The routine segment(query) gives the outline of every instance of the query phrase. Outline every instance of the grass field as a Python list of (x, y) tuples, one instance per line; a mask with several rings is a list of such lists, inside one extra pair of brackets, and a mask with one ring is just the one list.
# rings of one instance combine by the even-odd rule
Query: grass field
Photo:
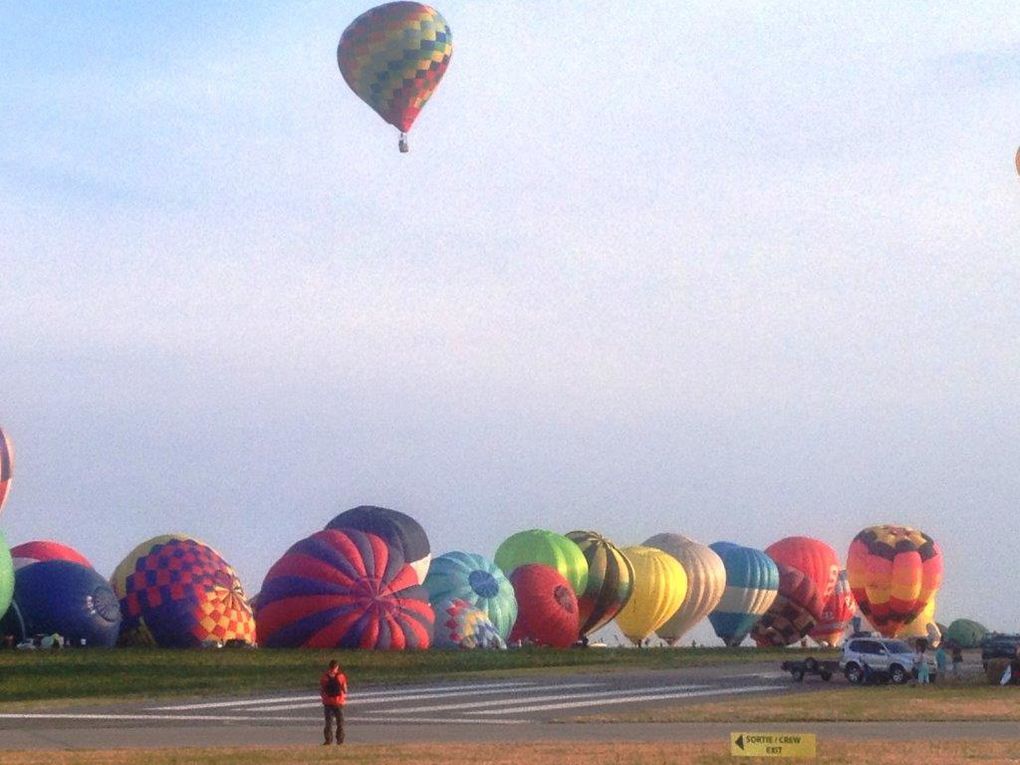
[[(314, 686), (321, 671), (330, 658), (339, 658), (350, 678), (352, 688), (375, 682), (414, 682), (429, 678), (448, 678), (467, 675), (500, 676), (543, 672), (553, 668), (558, 672), (571, 671), (607, 672), (620, 669), (657, 669), (761, 661), (778, 661), (800, 655), (800, 650), (650, 648), (646, 649), (525, 649), (506, 651), (441, 651), (407, 652), (277, 650), (176, 650), (140, 649), (40, 651), (30, 652), (0, 651), (0, 698), (4, 703), (51, 699), (84, 700), (139, 697), (228, 694), (234, 696)], [(823, 655), (815, 649), (811, 655)]]
[[(711, 765), (735, 762), (730, 756), (728, 742), (595, 744), (588, 742), (565, 742), (545, 744), (362, 746), (261, 749), (218, 749), (142, 750), (87, 752), (46, 752), (46, 762), (52, 765), (205, 765), (280, 765), (342, 762), (360, 765), (386, 765), (397, 762), (412, 762), (418, 765), (446, 765), (451, 762), (468, 762), (480, 765), (512, 765), (516, 763), (531, 765), (672, 765), (679, 763)], [(864, 741), (822, 740), (818, 742), (818, 763), (834, 764), (867, 762), (871, 765), (905, 765), (920, 762), (953, 765), (960, 763), (1017, 763), (1019, 756), (1015, 742), (912, 742), (908, 744)], [(40, 752), (3, 752), (3, 765), (37, 765), (40, 761)]]

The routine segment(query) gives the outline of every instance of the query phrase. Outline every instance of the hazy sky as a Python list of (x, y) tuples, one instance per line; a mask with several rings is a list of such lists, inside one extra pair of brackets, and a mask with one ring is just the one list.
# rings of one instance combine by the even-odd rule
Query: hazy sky
[(11, 542), (55, 537), (81, 549), (105, 575), (140, 540), (177, 529), (207, 540), (233, 563), (252, 592), (283, 550), (346, 508), (365, 503), (393, 506), (422, 520), (436, 553), (458, 548), (490, 555), (507, 535), (524, 528), (594, 528), (627, 545), (667, 530), (761, 547), (794, 533), (821, 537), (842, 553), (866, 524), (896, 522), (920, 527), (942, 543), (947, 565), (939, 621), (968, 615), (1005, 630), (1020, 627), (1015, 541), (1020, 531), (1020, 187), (1012, 162), (1020, 134), (1020, 16), (1013, 1), (958, 3), (936, 13), (928, 3), (601, 3), (443, 0), (456, 48), (446, 77), (411, 133), (411, 154), (396, 152), (396, 133), (346, 88), (335, 66), (336, 40), (364, 3), (0, 3), (0, 421), (17, 445), (17, 476), (0, 525)]

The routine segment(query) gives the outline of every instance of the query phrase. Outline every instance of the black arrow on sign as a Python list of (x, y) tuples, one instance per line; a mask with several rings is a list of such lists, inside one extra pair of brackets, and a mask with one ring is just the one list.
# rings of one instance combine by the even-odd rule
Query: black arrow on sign
[(742, 750), (744, 750), (744, 745), (743, 734), (739, 735), (735, 742), (736, 745)]

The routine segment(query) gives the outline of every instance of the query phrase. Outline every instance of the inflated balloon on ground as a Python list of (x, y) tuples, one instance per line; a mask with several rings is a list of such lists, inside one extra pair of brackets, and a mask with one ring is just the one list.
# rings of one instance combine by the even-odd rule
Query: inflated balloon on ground
[(579, 615), (576, 595), (567, 580), (555, 569), (550, 566), (541, 564), (525, 564), (515, 568), (510, 577), (518, 601), (518, 617), (510, 636), (510, 643), (522, 642), (558, 648), (570, 647), (578, 638)]
[(987, 628), (978, 622), (968, 619), (957, 619), (950, 623), (943, 633), (943, 637), (946, 643), (953, 643), (965, 649), (977, 648), (988, 633)]
[(633, 587), (633, 566), (620, 549), (605, 537), (593, 531), (572, 531), (565, 535), (579, 547), (586, 560), (588, 567), (587, 583), (583, 592), (578, 597), (580, 628), (580, 636), (586, 636), (610, 622), (629, 600)]
[(726, 572), (726, 587), (720, 602), (708, 617), (716, 634), (729, 646), (738, 646), (744, 639), (758, 620), (768, 609), (777, 596), (779, 581), (779, 573), (776, 564), (763, 551), (728, 542), (716, 542), (709, 545), (722, 559)]
[(228, 641), (255, 642), (255, 622), (239, 579), (231, 566), (214, 550), (202, 541), (178, 533), (153, 538), (141, 544), (128, 554), (115, 571), (112, 580), (113, 588), (119, 599), (123, 616), (122, 642), (129, 644), (154, 645), (161, 647), (195, 647), (210, 643), (224, 643)]
[(811, 578), (802, 571), (782, 563), (776, 563), (779, 573), (779, 586), (775, 600), (751, 629), (750, 635), (759, 647), (772, 646), (786, 646), (794, 644), (806, 636), (821, 618), (823, 603)]
[(764, 552), (778, 564), (782, 564), (800, 571), (811, 581), (819, 598), (825, 602), (834, 591), (841, 567), (837, 553), (831, 546), (821, 540), (802, 536), (793, 536), (784, 538), (768, 546)]
[(637, 645), (641, 645), (646, 638), (665, 623), (680, 607), (686, 596), (688, 585), (688, 577), (682, 565), (672, 555), (657, 548), (640, 546), (622, 548), (634, 569), (634, 584), (631, 596), (627, 603), (616, 616), (616, 622), (625, 636)]
[(15, 573), (12, 558), (4, 536), (0, 531), (0, 618), (2, 618), (10, 606), (12, 600), (15, 582)]
[(725, 568), (721, 559), (711, 548), (680, 534), (672, 533), (660, 533), (646, 540), (642, 545), (662, 550), (679, 560), (687, 575), (688, 585), (687, 594), (679, 609), (661, 626), (656, 631), (657, 635), (671, 645), (676, 644), (682, 636), (715, 609), (724, 592), (726, 583)]
[(851, 592), (846, 572), (842, 570), (837, 578), (836, 586), (824, 603), (820, 620), (810, 632), (810, 636), (821, 645), (832, 647), (840, 643), (857, 610), (856, 603)]
[(414, 569), (406, 563), (400, 550), (378, 536), (353, 529), (340, 530), (326, 529), (296, 543), (271, 567), (264, 580), (258, 599), (257, 619), (259, 641), (262, 646), (281, 648), (349, 648), (395, 650), (428, 648), (433, 636), (434, 614), (429, 602), (427, 590), (419, 584)]
[(483, 556), (459, 551), (453, 551), (439, 556), (432, 560), (424, 585), (429, 594), (429, 601), (434, 604), (447, 600), (460, 599), (484, 613), (503, 639), (507, 639), (517, 617), (517, 603), (512, 584), (496, 564)]
[(411, 566), (415, 573), (419, 584), (423, 582), (429, 570), (431, 555), (430, 543), (423, 527), (414, 519), (405, 513), (387, 508), (372, 506), (360, 506), (341, 513), (332, 519), (326, 527), (327, 529), (340, 530), (352, 529), (376, 535), (400, 551), (404, 561)]
[(506, 642), (483, 612), (461, 599), (439, 601), (433, 606), (436, 617), (433, 644), (433, 648), (458, 649), (506, 649)]
[(556, 570), (567, 580), (576, 596), (583, 594), (587, 586), (588, 570), (587, 560), (578, 545), (563, 535), (543, 529), (531, 529), (514, 534), (502, 542), (496, 551), (494, 558), (497, 564), (509, 578), (517, 567), (527, 564), (540, 564), (550, 566)]

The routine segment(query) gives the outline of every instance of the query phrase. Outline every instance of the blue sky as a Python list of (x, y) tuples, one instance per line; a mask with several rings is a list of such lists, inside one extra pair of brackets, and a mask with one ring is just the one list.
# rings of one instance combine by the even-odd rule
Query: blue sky
[(792, 534), (818, 535), (843, 553), (857, 530), (878, 521), (917, 525), (943, 542), (948, 570), (938, 617), (972, 616), (1004, 629), (1018, 626), (1020, 606), (1001, 593), (1016, 577), (1011, 541), (1020, 529), (1020, 354), (1018, 181), (1011, 164), (1020, 133), (1020, 21), (1011, 2), (964, 4), (937, 13), (921, 3), (853, 9), (830, 3), (648, 3), (599, 8), (579, 2), (448, 2), (440, 7), (453, 29), (455, 54), (446, 78), (411, 133), (411, 154), (397, 154), (395, 132), (347, 90), (335, 66), (340, 31), (365, 7), (348, 3), (231, 4), (0, 3), (0, 102), (0, 420), (18, 445), (18, 475), (1, 526), (12, 541), (51, 537), (78, 546), (106, 574), (139, 540), (174, 529), (194, 534), (224, 552), (254, 592), (275, 557), (342, 509), (366, 502), (396, 507), (422, 519), (437, 551), (464, 549), (491, 554), (502, 539), (521, 528), (596, 528), (627, 545), (666, 530), (760, 546)]

